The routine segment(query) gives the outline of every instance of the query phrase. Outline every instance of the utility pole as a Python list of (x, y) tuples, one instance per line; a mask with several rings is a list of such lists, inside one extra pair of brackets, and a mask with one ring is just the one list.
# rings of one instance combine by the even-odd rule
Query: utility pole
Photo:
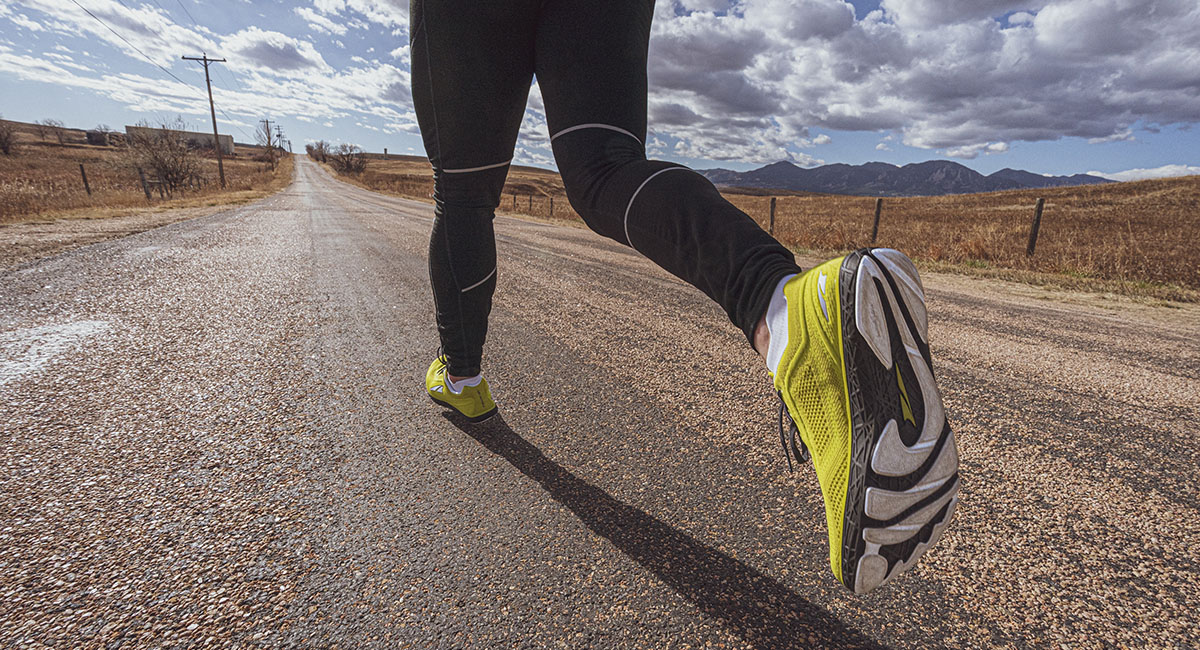
[(270, 162), (272, 170), (275, 170), (273, 136), (271, 128), (271, 121), (268, 119), (264, 119), (259, 122), (264, 125), (262, 132), (265, 140), (265, 144), (267, 152), (267, 157)]
[(215, 109), (211, 87), (211, 83), (209, 73), (209, 64), (217, 62), (226, 62), (226, 59), (211, 59), (206, 56), (206, 53), (202, 53), (202, 57), (196, 57), (182, 56), (184, 60), (200, 61), (204, 64), (206, 82), (210, 103), (210, 112), (212, 119), (214, 138), (214, 147), (217, 153), (218, 165), (220, 181), (222, 189), (226, 187), (226, 181), (223, 166), (223, 159), (215, 115)]
[(259, 123), (264, 125), (262, 133), (264, 136), (264, 144), (267, 148), (269, 153), (272, 147), (272, 132), (270, 126), (270, 119), (262, 119)]

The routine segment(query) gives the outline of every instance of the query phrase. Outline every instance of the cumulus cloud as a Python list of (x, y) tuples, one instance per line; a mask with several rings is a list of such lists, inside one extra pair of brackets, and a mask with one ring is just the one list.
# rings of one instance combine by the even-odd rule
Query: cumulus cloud
[(1111, 172), (1089, 171), (1088, 174), (1118, 181), (1130, 181), (1196, 175), (1200, 175), (1200, 166), (1196, 166), (1177, 164), (1172, 164), (1154, 168), (1140, 168), (1117, 172)]
[(683, 141), (686, 150), (720, 160), (752, 151), (761, 156), (805, 145), (808, 128), (897, 132), (904, 144), (967, 158), (1006, 151), (1007, 143), (1077, 137), (1097, 143), (1131, 139), (1135, 123), (1164, 125), (1200, 122), (1200, 4), (1189, 0), (883, 0), (880, 9), (858, 18), (843, 0), (746, 0), (733, 4), (660, 0), (651, 43), (651, 125)]
[(221, 47), (231, 58), (229, 65), (233, 68), (270, 74), (306, 74), (316, 71), (330, 71), (330, 67), (311, 43), (294, 38), (278, 32), (261, 30), (257, 26), (240, 31), (222, 40)]

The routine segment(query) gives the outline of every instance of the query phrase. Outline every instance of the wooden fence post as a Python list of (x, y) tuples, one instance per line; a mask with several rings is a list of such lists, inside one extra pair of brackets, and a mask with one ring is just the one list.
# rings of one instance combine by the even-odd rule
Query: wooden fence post
[(513, 193), (513, 209), (516, 210), (517, 204), (517, 194)]
[(553, 197), (554, 196), (550, 196), (549, 201), (549, 217), (553, 217), (554, 204)]
[(139, 167), (137, 169), (140, 179), (143, 190), (147, 200), (151, 202), (152, 198), (143, 169)]
[(1045, 198), (1039, 198), (1036, 203), (1034, 219), (1033, 220), (1027, 247), (1026, 256), (1030, 257), (1034, 255), (1036, 243), (1040, 227), (1040, 223), (1043, 213)]
[(80, 163), (79, 166), (82, 178), (83, 184), (88, 195), (91, 196), (92, 194), (87, 178), (83, 163)]
[(529, 204), (528, 211), (531, 215), (532, 213), (532, 209), (533, 197), (531, 194), (529, 197)]
[(770, 201), (769, 216), (769, 233), (772, 237), (774, 234), (775, 226), (776, 204), (776, 197), (771, 197)]
[(876, 200), (873, 226), (871, 238), (871, 242), (873, 245), (876, 241), (879, 227), (883, 198), (877, 198)]

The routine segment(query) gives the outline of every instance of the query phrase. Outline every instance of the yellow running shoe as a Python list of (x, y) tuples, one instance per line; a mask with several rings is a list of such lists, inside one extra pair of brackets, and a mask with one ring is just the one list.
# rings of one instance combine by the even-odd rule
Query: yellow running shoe
[(486, 379), (481, 379), (480, 385), (464, 387), (461, 393), (455, 394), (448, 388), (446, 360), (440, 354), (432, 363), (427, 371), (426, 386), (429, 396), (437, 403), (455, 410), (472, 422), (477, 422), (488, 419), (497, 413), (498, 409), (492, 398)]
[[(923, 287), (913, 263), (898, 250), (865, 249), (824, 263), (786, 283), (788, 340), (773, 381), (793, 422), (792, 431), (810, 454), (826, 504), (832, 573), (847, 587), (857, 593), (867, 593), (911, 567), (941, 536), (957, 505), (959, 484), (957, 448), (932, 374)], [(792, 449), (803, 459), (793, 436)]]

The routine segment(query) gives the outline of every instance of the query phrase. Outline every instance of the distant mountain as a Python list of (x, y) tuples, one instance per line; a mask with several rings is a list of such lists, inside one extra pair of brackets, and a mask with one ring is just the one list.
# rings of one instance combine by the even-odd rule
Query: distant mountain
[(1108, 179), (1082, 174), (1067, 176), (1045, 176), (1021, 170), (1005, 169), (986, 176), (956, 162), (939, 160), (900, 166), (879, 162), (872, 162), (861, 165), (833, 164), (807, 169), (786, 161), (776, 162), (748, 172), (737, 172), (725, 169), (698, 170), (715, 184), (721, 185), (869, 196), (922, 196), (987, 192), (1012, 189), (1022, 189), (1108, 183)]

